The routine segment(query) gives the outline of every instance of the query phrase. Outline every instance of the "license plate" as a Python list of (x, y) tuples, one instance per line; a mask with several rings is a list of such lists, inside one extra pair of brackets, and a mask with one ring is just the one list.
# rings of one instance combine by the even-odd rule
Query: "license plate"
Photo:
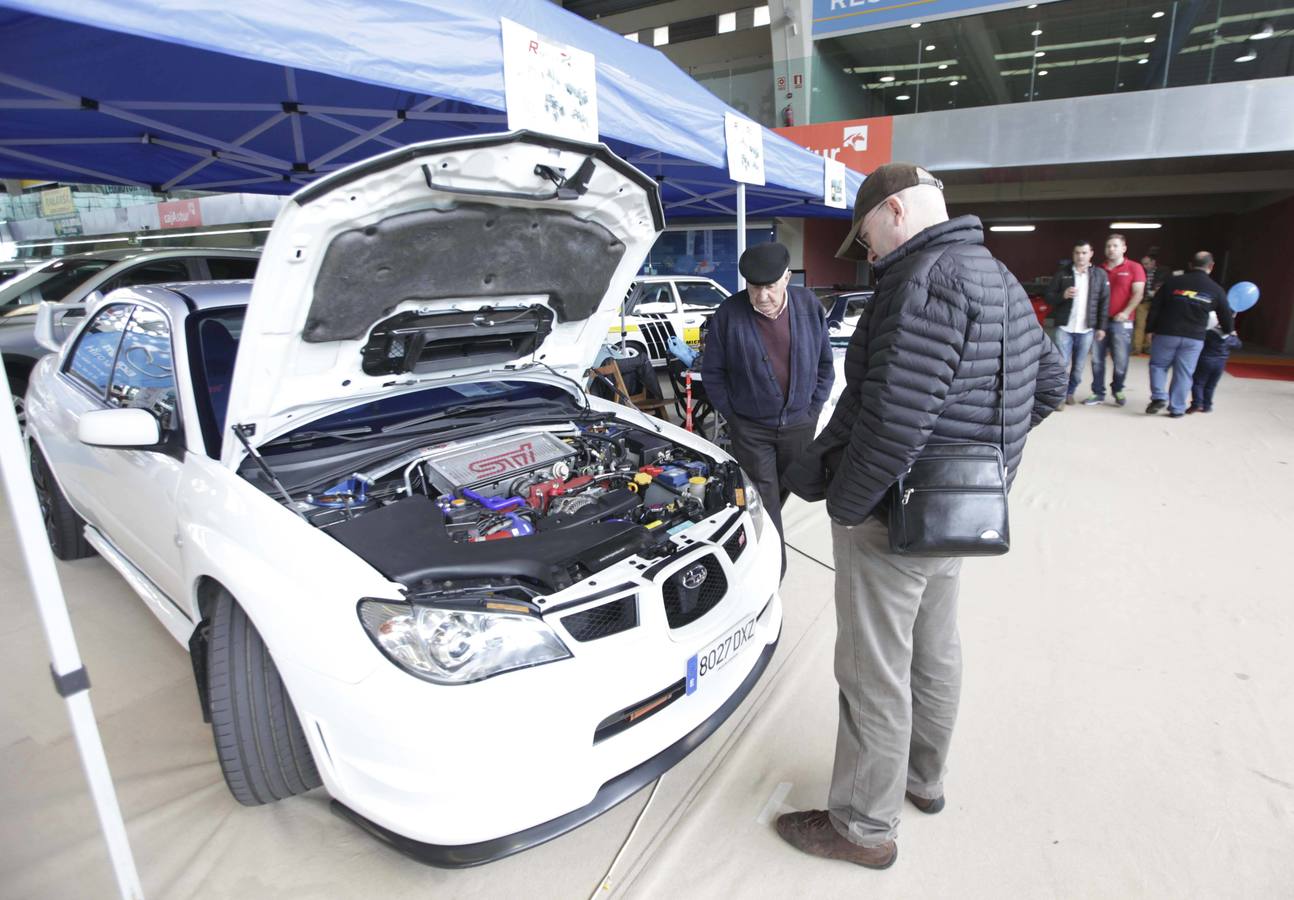
[(756, 621), (753, 615), (739, 625), (727, 632), (701, 651), (688, 659), (686, 669), (686, 694), (690, 695), (697, 691), (707, 676), (723, 667), (733, 658), (754, 643)]

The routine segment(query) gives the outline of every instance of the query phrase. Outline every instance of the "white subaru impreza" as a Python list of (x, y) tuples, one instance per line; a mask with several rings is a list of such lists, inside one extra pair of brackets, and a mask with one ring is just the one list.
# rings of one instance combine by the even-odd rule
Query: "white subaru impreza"
[(52, 546), (64, 560), (97, 552), (121, 573), (193, 658), (203, 714), (212, 724), (217, 755), (233, 797), (254, 806), (325, 785), (338, 812), (415, 858), (442, 866), (469, 866), (525, 849), (581, 824), (638, 790), (689, 753), (731, 714), (763, 673), (780, 633), (779, 550), (755, 491), (729, 456), (688, 432), (585, 394), (580, 384), (663, 220), (655, 183), (603, 148), (522, 133), (428, 143), (401, 149), (327, 176), (293, 197), (272, 227), (256, 281), (124, 288), (101, 299), (69, 342), (37, 364), (27, 396), (31, 462)]

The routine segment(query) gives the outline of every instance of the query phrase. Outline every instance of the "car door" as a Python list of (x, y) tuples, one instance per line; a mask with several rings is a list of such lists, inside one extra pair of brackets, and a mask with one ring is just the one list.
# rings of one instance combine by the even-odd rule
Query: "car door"
[(178, 600), (184, 596), (177, 534), (176, 501), (183, 465), (184, 448), (170, 322), (162, 312), (139, 304), (133, 310), (115, 358), (106, 399), (108, 407), (145, 409), (157, 417), (166, 449), (136, 450), (113, 448), (89, 448), (97, 460), (96, 468), (108, 478), (102, 487), (106, 526), (113, 543), (169, 597)]
[(71, 504), (88, 523), (102, 530), (109, 515), (104, 503), (103, 488), (108, 479), (101, 457), (77, 439), (79, 420), (86, 412), (107, 408), (106, 398), (116, 355), (132, 309), (129, 303), (115, 303), (101, 307), (75, 338), (75, 342), (63, 361), (57, 376), (49, 380), (50, 400), (40, 432), (41, 447), (64, 493)]

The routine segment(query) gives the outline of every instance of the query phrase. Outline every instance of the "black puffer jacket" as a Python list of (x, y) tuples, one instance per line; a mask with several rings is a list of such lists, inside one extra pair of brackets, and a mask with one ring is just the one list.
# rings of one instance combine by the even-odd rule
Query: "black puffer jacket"
[(890, 487), (930, 442), (980, 441), (997, 443), (1001, 437), (998, 374), (1001, 367), (1004, 282), (1010, 296), (1006, 391), (1006, 456), (1009, 476), (1015, 476), (1028, 432), (1064, 400), (1065, 370), (1060, 355), (1039, 325), (1026, 292), (983, 245), (982, 225), (976, 217), (964, 216), (928, 228), (874, 265), (879, 281), (876, 297), (855, 332), (845, 356), (846, 386), (831, 419), (804, 459), (790, 473), (789, 486), (807, 499), (825, 499), (833, 520), (857, 525), (876, 509)]

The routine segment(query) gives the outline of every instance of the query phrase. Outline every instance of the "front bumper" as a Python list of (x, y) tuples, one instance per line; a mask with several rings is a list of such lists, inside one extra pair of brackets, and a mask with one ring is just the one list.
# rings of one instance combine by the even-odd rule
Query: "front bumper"
[(777, 638), (764, 648), (752, 669), (741, 684), (713, 714), (690, 732), (658, 754), (604, 784), (593, 799), (586, 805), (542, 824), (495, 839), (460, 845), (441, 845), (421, 842), (402, 836), (367, 819), (336, 800), (331, 803), (333, 811), (418, 862), (443, 868), (466, 868), (503, 858), (546, 842), (588, 822), (625, 800), (662, 775), (698, 747), (728, 719), (759, 680), (776, 650)]

